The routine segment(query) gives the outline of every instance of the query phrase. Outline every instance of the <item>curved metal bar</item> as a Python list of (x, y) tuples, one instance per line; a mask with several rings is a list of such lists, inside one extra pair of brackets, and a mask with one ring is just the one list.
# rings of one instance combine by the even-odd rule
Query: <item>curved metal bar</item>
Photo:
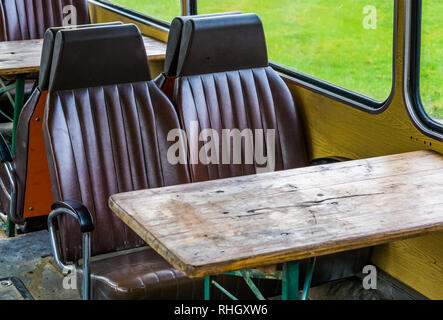
[(229, 298), (235, 301), (239, 299), (237, 298), (222, 286), (219, 284), (214, 280), (212, 280), (211, 284), (215, 286), (217, 288)]
[(266, 300), (262, 293), (260, 291), (255, 284), (251, 279), (251, 275), (250, 275), (249, 271), (241, 271), (242, 276), (246, 283), (252, 291), (256, 297), (260, 300)]
[[(56, 218), (60, 215), (64, 214), (68, 214), (73, 217), (79, 222), (77, 215), (73, 212), (64, 208), (60, 208), (52, 211), (48, 217), (48, 227), (50, 238), (50, 242), (53, 255), (56, 264), (61, 270), (71, 272), (75, 272), (75, 267), (72, 265), (66, 265), (61, 261), (58, 246), (56, 240), (56, 233), (53, 221)], [(82, 246), (83, 248), (83, 286), (82, 290), (83, 296), (83, 300), (89, 300), (91, 296), (90, 283), (91, 283), (90, 267), (91, 251), (90, 234), (91, 233), (87, 232), (83, 234)]]
[(13, 165), (9, 162), (5, 162), (4, 165), (6, 169), (10, 183), (11, 187), (11, 195), (10, 203), (9, 216), (12, 221), (17, 224), (23, 224), (24, 222), (23, 218), (19, 217), (17, 214), (17, 185), (15, 171), (12, 166)]

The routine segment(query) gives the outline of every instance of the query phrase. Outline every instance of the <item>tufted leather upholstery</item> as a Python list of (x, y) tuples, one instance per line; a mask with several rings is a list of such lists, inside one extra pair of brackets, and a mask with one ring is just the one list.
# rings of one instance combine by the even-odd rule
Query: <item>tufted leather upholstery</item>
[(64, 17), (63, 8), (68, 5), (73, 5), (77, 10), (77, 25), (90, 23), (89, 10), (87, 0), (0, 0), (0, 41), (26, 40), (43, 38), (46, 30), (51, 27), (62, 26)]
[[(178, 120), (170, 103), (150, 79), (145, 50), (138, 29), (133, 25), (90, 29), (61, 31), (57, 35), (50, 82), (50, 91), (46, 110), (44, 127), (55, 200), (77, 200), (86, 205), (93, 214), (96, 228), (92, 235), (92, 255), (127, 249), (143, 245), (143, 241), (112, 213), (107, 204), (108, 197), (114, 193), (189, 182), (187, 169), (182, 166), (171, 166), (162, 155), (168, 144), (165, 134), (170, 130), (179, 127)], [(64, 259), (71, 261), (79, 259), (81, 255), (80, 233), (73, 233), (76, 222), (68, 216), (59, 224)], [(66, 81), (64, 72), (74, 72), (75, 76)], [(103, 80), (107, 85), (98, 85), (104, 74), (109, 75)], [(127, 82), (128, 75), (138, 81)], [(110, 55), (109, 46), (115, 48)], [(72, 64), (75, 60), (82, 64)], [(131, 52), (130, 60), (127, 52)]]
[[(179, 127), (178, 120), (171, 107), (159, 89), (151, 82), (136, 82), (89, 88), (59, 91), (50, 94), (46, 117), (47, 142), (50, 166), (55, 187), (54, 192), (56, 200), (70, 199), (80, 201), (90, 209), (94, 217), (96, 228), (92, 235), (92, 255), (140, 246), (145, 243), (138, 237), (117, 217), (108, 209), (107, 200), (111, 194), (140, 189), (144, 189), (188, 182), (188, 172), (182, 167), (169, 165), (165, 157), (160, 154), (168, 149), (166, 135), (169, 130)], [(68, 216), (60, 225), (63, 254), (67, 260), (75, 260), (81, 257), (81, 242), (80, 233), (72, 233), (77, 223)]]
[[(144, 246), (144, 242), (111, 212), (107, 204), (108, 197), (114, 193), (190, 182), (187, 166), (169, 164), (166, 158), (168, 144), (166, 134), (172, 129), (181, 127), (172, 104), (149, 78), (146, 54), (138, 31), (134, 25), (97, 30), (77, 31), (61, 31), (57, 36), (54, 54), (54, 66), (57, 70), (51, 73), (50, 88), (44, 123), (44, 132), (55, 200), (77, 200), (86, 205), (93, 215), (96, 227), (92, 235), (92, 256)], [(96, 261), (91, 265), (93, 294), (94, 299), (146, 299), (201, 298), (203, 294), (203, 279), (188, 279), (172, 267), (156, 253), (149, 249), (143, 251), (115, 256), (107, 259)], [(59, 237), (64, 259), (69, 261), (81, 258), (81, 237), (77, 223), (68, 215), (59, 220)], [(89, 59), (76, 70), (76, 81), (63, 81), (64, 71), (71, 64), (73, 51), (83, 59)], [(224, 276), (225, 286), (234, 291), (241, 286), (242, 279)], [(106, 85), (96, 85), (104, 66), (117, 70), (106, 79)], [(89, 51), (71, 50), (80, 43), (77, 38), (80, 33), (84, 34), (82, 44)], [(278, 286), (267, 286), (266, 294), (277, 294)], [(135, 64), (136, 70), (130, 73), (138, 82), (124, 82)], [(112, 43), (116, 49), (110, 54), (106, 47)], [(96, 86), (83, 88), (84, 83), (92, 83)], [(89, 77), (90, 72), (97, 75), (93, 78)], [(124, 52), (126, 59), (120, 59)], [(143, 75), (145, 80), (139, 79)]]
[[(275, 170), (280, 170), (301, 167), (308, 165), (307, 155), (300, 116), (288, 88), (283, 81), (268, 64), (265, 39), (260, 19), (254, 13), (188, 20), (184, 25), (175, 91), (175, 99), (183, 125), (187, 133), (190, 152), (201, 149), (207, 141), (197, 141), (192, 138), (192, 122), (198, 123), (200, 131), (206, 129), (215, 129), (222, 138), (222, 129), (253, 129), (275, 129)], [(191, 181), (201, 181), (252, 174), (256, 173), (260, 166), (255, 162), (251, 164), (245, 162), (246, 147), (242, 143), (242, 164), (234, 164), (232, 156), (233, 144), (231, 142), (231, 164), (223, 164), (221, 157), (222, 151), (220, 141), (219, 164), (191, 164)]]

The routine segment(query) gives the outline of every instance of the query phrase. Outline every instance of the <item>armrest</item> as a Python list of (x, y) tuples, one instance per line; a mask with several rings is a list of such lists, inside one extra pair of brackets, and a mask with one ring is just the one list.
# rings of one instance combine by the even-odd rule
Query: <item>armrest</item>
[(51, 247), (55, 262), (60, 269), (65, 272), (74, 272), (74, 266), (71, 265), (67, 266), (61, 261), (59, 252), (58, 243), (56, 240), (56, 234), (53, 222), (58, 216), (65, 214), (71, 215), (73, 217), (79, 222), (80, 230), (83, 235), (82, 249), (83, 249), (83, 300), (89, 300), (90, 296), (90, 260), (91, 256), (90, 251), (90, 234), (94, 229), (93, 217), (87, 207), (76, 201), (64, 201), (62, 202), (55, 202), (51, 207), (52, 211), (48, 217), (48, 225)]
[(92, 232), (95, 228), (94, 225), (93, 218), (87, 207), (80, 202), (67, 200), (63, 202), (56, 202), (51, 206), (51, 210), (55, 210), (62, 209), (69, 211), (71, 215), (73, 215), (78, 221), (80, 225), (80, 229), (82, 233)]
[(0, 133), (0, 158), (2, 163), (10, 162), (14, 161), (12, 159), (12, 155), (9, 146), (6, 141), (3, 135), (3, 134)]

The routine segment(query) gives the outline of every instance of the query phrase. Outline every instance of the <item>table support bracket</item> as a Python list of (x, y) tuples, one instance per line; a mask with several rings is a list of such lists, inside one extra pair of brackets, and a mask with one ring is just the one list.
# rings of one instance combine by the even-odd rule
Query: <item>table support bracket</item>
[[(299, 261), (289, 262), (283, 264), (283, 271), (277, 271), (270, 273), (263, 273), (256, 269), (248, 269), (225, 273), (227, 275), (242, 277), (254, 294), (259, 300), (265, 300), (265, 298), (252, 280), (254, 278), (280, 280), (282, 281), (282, 300), (299, 300)], [(225, 294), (228, 297), (233, 300), (239, 300), (222, 286), (214, 280), (215, 276), (207, 276), (205, 279), (205, 300), (211, 300), (211, 286), (215, 287)], [(316, 258), (311, 258), (309, 261), (308, 267), (305, 278), (301, 300), (307, 300), (309, 295), (309, 291), (315, 267)]]

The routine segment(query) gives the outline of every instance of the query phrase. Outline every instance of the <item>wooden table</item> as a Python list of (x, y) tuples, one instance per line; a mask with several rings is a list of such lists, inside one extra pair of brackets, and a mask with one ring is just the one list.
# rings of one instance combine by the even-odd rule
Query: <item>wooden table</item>
[[(9, 99), (14, 106), (14, 116), (12, 120), (13, 124), (12, 141), (13, 141), (11, 151), (14, 155), (15, 149), (15, 144), (14, 144), (18, 119), (24, 104), (25, 76), (31, 73), (39, 72), (40, 68), (41, 53), (43, 44), (43, 39), (36, 40), (12, 41), (0, 42), (0, 94), (4, 93), (8, 94)], [(143, 40), (145, 45), (148, 59), (152, 61), (164, 59), (166, 51), (166, 43), (160, 41), (149, 37), (143, 36)], [(15, 233), (15, 227), (13, 223), (8, 220), (7, 227), (7, 234), (12, 237)], [(15, 79), (15, 84), (7, 85), (3, 82), (2, 78), (11, 79)], [(16, 89), (15, 98), (15, 102), (9, 94), (11, 89)]]
[[(20, 74), (25, 74), (37, 72), (40, 70), (40, 62), (43, 40), (39, 38), (39, 40), (13, 41), (5, 42), (0, 42), (0, 76), (14, 76)], [(165, 58), (166, 47), (166, 43), (160, 41), (149, 37), (143, 36), (143, 39), (149, 60), (157, 60)]]
[[(397, 240), (443, 231), (443, 156), (430, 151), (419, 151), (410, 153), (339, 163), (215, 181), (124, 193), (111, 196), (109, 202), (111, 209), (129, 226), (172, 265), (188, 277), (203, 277), (267, 265), (282, 263), (354, 249), (377, 245)], [(286, 297), (297, 298), (298, 290), (296, 295), (289, 292)]]

